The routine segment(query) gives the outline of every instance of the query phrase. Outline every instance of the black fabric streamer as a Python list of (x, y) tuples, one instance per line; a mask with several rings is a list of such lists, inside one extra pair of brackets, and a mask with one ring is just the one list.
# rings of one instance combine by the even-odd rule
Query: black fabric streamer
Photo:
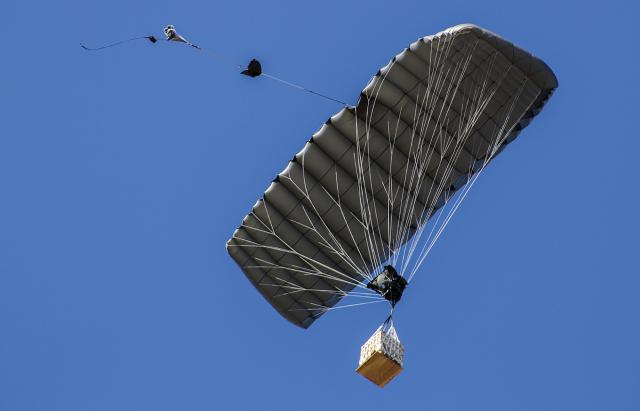
[(144, 36), (127, 39), (116, 42), (99, 47), (95, 48), (91, 48), (86, 46), (81, 43), (80, 45), (84, 50), (89, 51), (94, 51), (101, 50), (117, 46), (126, 43), (139, 40), (146, 39), (153, 43), (157, 43), (157, 38), (152, 35), (148, 36)]

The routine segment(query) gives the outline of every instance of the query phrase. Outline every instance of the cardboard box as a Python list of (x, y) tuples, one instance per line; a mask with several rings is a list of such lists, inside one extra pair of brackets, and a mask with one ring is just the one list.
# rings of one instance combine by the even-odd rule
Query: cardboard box
[(376, 331), (362, 347), (361, 350), (359, 365), (356, 371), (380, 387), (383, 387), (402, 371), (402, 367), (404, 355), (404, 349), (392, 324), (386, 331), (383, 325)]

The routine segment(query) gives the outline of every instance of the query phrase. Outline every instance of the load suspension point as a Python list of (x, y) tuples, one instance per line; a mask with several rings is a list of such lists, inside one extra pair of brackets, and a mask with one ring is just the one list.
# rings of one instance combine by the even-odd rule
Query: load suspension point
[(394, 267), (390, 265), (385, 265), (383, 271), (374, 278), (367, 284), (367, 288), (372, 289), (390, 302), (393, 312), (393, 309), (400, 300), (407, 285), (407, 280), (402, 276), (398, 274)]

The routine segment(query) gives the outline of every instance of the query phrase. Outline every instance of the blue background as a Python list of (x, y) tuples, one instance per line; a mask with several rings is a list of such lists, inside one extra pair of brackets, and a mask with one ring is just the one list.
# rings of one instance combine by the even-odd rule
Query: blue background
[[(503, 410), (640, 410), (640, 360), (638, 240), (638, 85), (637, 7), (630, 2), (535, 1), (253, 2), (8, 1), (2, 4), (3, 36), (0, 75), (0, 410), (326, 410), (330, 409)], [(387, 307), (374, 305), (331, 312), (305, 332), (282, 320), (257, 293), (228, 256), (223, 245), (273, 177), (339, 106), (261, 78), (252, 80), (184, 46), (138, 42), (97, 53), (83, 52), (77, 43), (97, 45), (127, 37), (157, 33), (169, 22), (192, 41), (242, 62), (258, 56), (269, 72), (352, 103), (369, 78), (395, 54), (418, 38), (467, 21), (492, 30), (544, 59), (557, 74), (561, 86), (539, 118), (484, 172), (397, 308), (396, 325), (406, 349), (405, 371), (382, 391), (355, 373), (360, 346), (384, 318)]]

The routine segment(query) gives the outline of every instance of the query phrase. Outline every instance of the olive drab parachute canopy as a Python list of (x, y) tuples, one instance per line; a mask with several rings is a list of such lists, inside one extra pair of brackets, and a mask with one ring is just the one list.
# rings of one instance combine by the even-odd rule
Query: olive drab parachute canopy
[(491, 160), (510, 144), (541, 110), (558, 85), (555, 75), (543, 61), (499, 36), (477, 26), (467, 24), (453, 27), (437, 34), (419, 39), (397, 55), (371, 79), (360, 95), (357, 105), (340, 110), (319, 129), (274, 180), (227, 243), (227, 250), (254, 286), (281, 315), (298, 326), (308, 328), (323, 312), (356, 304), (335, 305), (344, 297), (364, 298), (365, 303), (398, 301), (404, 288), (412, 279), (473, 184)]

